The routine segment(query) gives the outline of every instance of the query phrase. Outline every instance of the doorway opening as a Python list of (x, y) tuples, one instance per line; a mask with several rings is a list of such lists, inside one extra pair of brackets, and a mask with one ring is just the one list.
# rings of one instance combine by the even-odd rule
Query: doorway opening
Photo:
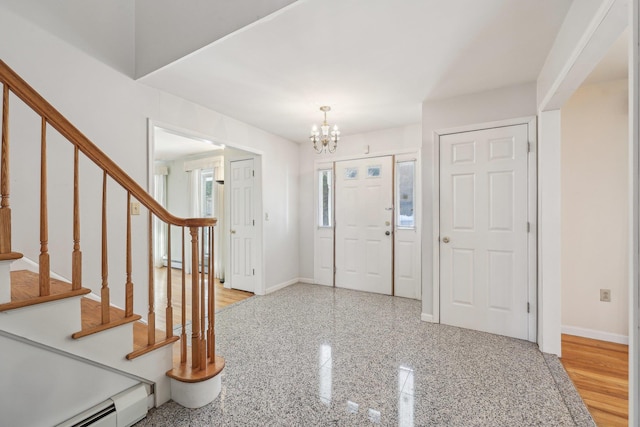
[[(185, 218), (204, 217), (215, 217), (218, 221), (214, 229), (213, 249), (203, 245), (205, 261), (201, 268), (207, 273), (208, 257), (212, 256), (216, 295), (215, 299), (216, 309), (238, 302), (260, 292), (260, 281), (256, 279), (253, 287), (246, 287), (241, 290), (236, 289), (230, 274), (234, 266), (230, 255), (234, 247), (229, 236), (229, 219), (234, 215), (228, 189), (232, 179), (229, 170), (229, 163), (239, 158), (249, 158), (260, 164), (260, 155), (233, 148), (202, 135), (163, 124), (149, 122), (149, 191), (159, 203), (174, 215)], [(191, 284), (191, 275), (200, 273), (191, 271), (191, 249), (189, 231), (185, 230), (185, 266), (182, 265), (183, 229), (171, 226), (169, 237), (169, 227), (154, 220), (152, 226), (154, 262), (155, 304), (160, 307), (166, 300), (167, 282), (171, 274), (172, 293), (180, 294), (183, 280)], [(259, 280), (262, 276), (262, 249), (261, 227), (253, 236), (253, 243), (256, 253), (252, 260), (252, 268)], [(260, 186), (256, 185), (253, 197), (259, 200)], [(258, 220), (257, 209), (248, 214)], [(180, 325), (180, 319), (174, 319), (174, 325)], [(180, 311), (176, 310), (174, 317), (179, 316)], [(172, 247), (168, 251), (169, 241)]]
[[(630, 31), (626, 30), (611, 46), (608, 52), (560, 108), (561, 148), (560, 164), (561, 184), (561, 302), (562, 362), (597, 424), (627, 423), (628, 405), (629, 284), (629, 207), (631, 203), (629, 187), (629, 90), (628, 59)], [(604, 361), (617, 360), (613, 369)]]

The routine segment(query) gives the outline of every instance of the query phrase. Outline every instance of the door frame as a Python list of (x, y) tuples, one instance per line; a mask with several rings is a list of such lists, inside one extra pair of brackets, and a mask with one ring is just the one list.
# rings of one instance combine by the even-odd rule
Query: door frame
[(527, 128), (528, 138), (530, 145), (528, 160), (528, 221), (530, 225), (530, 231), (528, 235), (528, 276), (527, 291), (530, 307), (528, 318), (528, 341), (537, 342), (538, 285), (537, 280), (537, 235), (538, 231), (537, 222), (537, 120), (535, 116), (524, 117), (476, 124), (438, 130), (434, 131), (434, 156), (436, 160), (433, 171), (434, 187), (432, 214), (433, 214), (433, 234), (434, 238), (433, 247), (433, 317), (432, 322), (440, 324), (440, 140), (442, 136), (452, 134), (525, 124)]
[[(422, 257), (422, 202), (423, 198), (422, 191), (422, 148), (409, 148), (400, 150), (385, 150), (363, 154), (355, 154), (325, 158), (317, 158), (314, 162), (313, 174), (314, 196), (313, 218), (314, 234), (314, 272), (313, 283), (335, 287), (335, 273), (334, 273), (331, 284), (318, 283), (317, 270), (319, 239), (318, 231), (319, 229), (317, 212), (319, 208), (318, 203), (318, 171), (331, 168), (333, 175), (333, 181), (334, 189), (333, 193), (332, 214), (335, 221), (335, 163), (341, 161), (345, 161), (388, 156), (393, 156), (393, 199), (394, 209), (396, 209), (395, 202), (396, 191), (395, 184), (395, 177), (396, 163), (399, 157), (406, 160), (410, 159), (416, 161), (416, 167), (414, 179), (415, 189), (415, 196), (414, 205), (417, 210), (415, 226), (419, 252), (417, 256), (418, 271), (417, 275), (418, 279), (416, 293), (418, 301), (422, 299), (422, 265), (420, 261)], [(397, 228), (394, 210), (393, 237), (394, 235), (392, 257), (394, 258), (392, 267), (393, 281), (396, 284), (397, 269), (395, 265), (395, 259)], [(335, 222), (332, 225), (333, 252), (332, 256), (335, 261)], [(331, 265), (335, 272), (335, 262)], [(393, 294), (395, 295), (395, 288)]]

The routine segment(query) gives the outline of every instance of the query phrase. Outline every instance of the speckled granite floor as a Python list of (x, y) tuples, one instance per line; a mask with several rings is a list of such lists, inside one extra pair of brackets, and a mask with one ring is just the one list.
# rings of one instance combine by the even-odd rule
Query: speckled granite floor
[(366, 425), (432, 426), (594, 426), (593, 421), (556, 356), (543, 355), (533, 343), (499, 336), (420, 321), (420, 301), (311, 285), (297, 284), (263, 297), (255, 297), (222, 310), (216, 316), (217, 352), (227, 360), (222, 376), (222, 392), (211, 405), (195, 410), (185, 409), (172, 402), (151, 411), (138, 426), (355, 426)]

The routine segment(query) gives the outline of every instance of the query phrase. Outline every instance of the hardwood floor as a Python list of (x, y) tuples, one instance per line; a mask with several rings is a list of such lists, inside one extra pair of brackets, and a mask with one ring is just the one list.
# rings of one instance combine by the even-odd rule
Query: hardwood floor
[[(166, 320), (165, 310), (167, 303), (167, 268), (156, 268), (154, 278), (156, 291), (155, 296), (156, 327), (164, 330)], [(223, 284), (217, 279), (215, 279), (215, 309), (217, 310), (230, 305), (244, 300), (254, 295), (253, 293), (225, 288)], [(173, 323), (174, 327), (181, 324), (181, 313), (182, 307), (181, 303), (182, 285), (182, 271), (178, 269), (171, 269), (173, 317)], [(186, 311), (188, 320), (191, 316), (191, 275), (186, 275), (186, 285), (185, 289), (186, 299)]]
[(628, 346), (563, 334), (562, 339), (562, 356), (561, 361), (595, 421), (598, 426), (628, 426)]

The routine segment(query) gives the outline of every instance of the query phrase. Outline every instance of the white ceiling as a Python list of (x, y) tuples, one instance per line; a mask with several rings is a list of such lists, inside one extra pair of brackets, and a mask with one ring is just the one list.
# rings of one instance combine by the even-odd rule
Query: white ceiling
[(257, 22), (231, 34), (141, 79), (143, 83), (177, 95), (296, 142), (306, 142), (310, 125), (321, 120), (320, 105), (330, 105), (329, 122), (338, 124), (345, 135), (416, 123), (421, 120), (421, 105), (424, 99), (443, 98), (536, 80), (568, 8), (572, 0), (324, 0), (301, 0)]
[(187, 156), (193, 156), (223, 149), (225, 145), (216, 144), (208, 140), (185, 136), (175, 132), (162, 128), (154, 127), (154, 160), (166, 161), (170, 161)]
[[(343, 136), (421, 122), (421, 102), (512, 85), (535, 81), (572, 0), (298, 0), (261, 19), (264, 14), (288, 4), (289, 0), (270, 0), (264, 11), (249, 9), (244, 17), (231, 12), (239, 7), (231, 3), (215, 3), (220, 8), (232, 8), (223, 18), (237, 23), (229, 23), (230, 31), (243, 22), (253, 23), (225, 36), (221, 33), (216, 41), (140, 79), (143, 83), (188, 99), (224, 114), (299, 143), (307, 142), (310, 125), (321, 121), (320, 105), (330, 105), (329, 122), (339, 124)], [(137, 22), (153, 21), (153, 17), (141, 21), (138, 13), (152, 13), (154, 4), (160, 9), (163, 3), (126, 0), (58, 0), (54, 8), (48, 0), (0, 0), (0, 7), (8, 8), (122, 72), (132, 76), (133, 60), (143, 53), (136, 49)], [(173, 36), (188, 38), (203, 21), (182, 16), (170, 26)], [(202, 3), (202, 15), (212, 14), (211, 8)]]

